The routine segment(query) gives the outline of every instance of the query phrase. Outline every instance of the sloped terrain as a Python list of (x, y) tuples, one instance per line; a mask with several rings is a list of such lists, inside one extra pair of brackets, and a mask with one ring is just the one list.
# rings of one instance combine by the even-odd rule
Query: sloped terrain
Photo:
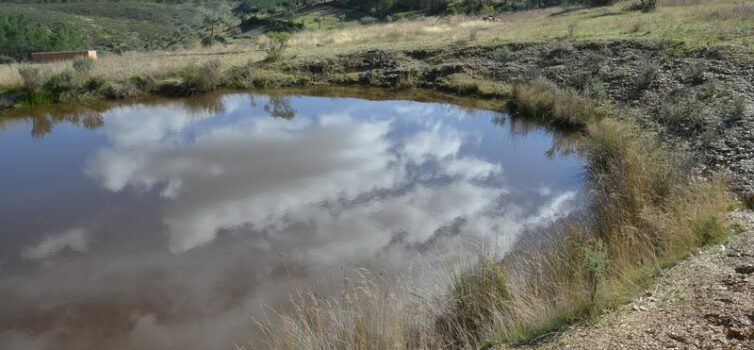
[(754, 349), (754, 213), (739, 211), (731, 214), (731, 220), (737, 221), (746, 227), (746, 231), (722, 245), (712, 247), (663, 272), (655, 286), (629, 304), (601, 319), (595, 325), (575, 327), (567, 331), (554, 341), (531, 349), (750, 349)]

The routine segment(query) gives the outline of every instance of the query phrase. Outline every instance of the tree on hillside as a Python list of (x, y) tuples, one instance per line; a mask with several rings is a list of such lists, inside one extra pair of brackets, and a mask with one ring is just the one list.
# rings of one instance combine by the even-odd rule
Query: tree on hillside
[(12, 57), (18, 60), (29, 60), (32, 52), (43, 51), (52, 51), (81, 49), (83, 45), (83, 41), (81, 35), (70, 25), (63, 23), (54, 23), (47, 25), (35, 24), (22, 16), (11, 16), (7, 17), (0, 17), (0, 55)]

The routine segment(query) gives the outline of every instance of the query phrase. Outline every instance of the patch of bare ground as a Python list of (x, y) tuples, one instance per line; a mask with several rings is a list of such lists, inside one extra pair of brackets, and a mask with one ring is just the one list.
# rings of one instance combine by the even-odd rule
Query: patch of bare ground
[(595, 324), (572, 327), (549, 343), (525, 348), (534, 349), (754, 349), (754, 211), (737, 211), (730, 214), (730, 219), (739, 222), (746, 228), (745, 232), (733, 237), (725, 244), (711, 247), (669, 269), (663, 271), (656, 284), (630, 303), (599, 319)]

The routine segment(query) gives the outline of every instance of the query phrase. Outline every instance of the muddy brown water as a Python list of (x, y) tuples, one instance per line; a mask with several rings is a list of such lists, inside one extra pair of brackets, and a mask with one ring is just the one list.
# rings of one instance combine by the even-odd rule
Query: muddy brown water
[(359, 268), (408, 276), (419, 266), (437, 267), (437, 257), (465, 242), (489, 242), (502, 251), (509, 250), (521, 235), (543, 227), (577, 208), (582, 187), (582, 161), (567, 150), (568, 136), (493, 111), (438, 102), (353, 98), (228, 93), (199, 99), (140, 102), (101, 108), (27, 112), (35, 116), (3, 119), (0, 129), (0, 349), (234, 349), (234, 344), (253, 344), (258, 335), (251, 319), (262, 315), (262, 305), (285, 311), (291, 293), (298, 288), (319, 288), (325, 293), (335, 291), (342, 277)]

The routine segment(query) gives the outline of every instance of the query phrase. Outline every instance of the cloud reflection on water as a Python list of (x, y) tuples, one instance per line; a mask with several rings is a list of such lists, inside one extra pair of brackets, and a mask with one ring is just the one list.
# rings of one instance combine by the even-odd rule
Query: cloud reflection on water
[[(80, 300), (111, 299), (113, 304), (125, 303), (126, 328), (109, 339), (110, 348), (168, 348), (197, 349), (230, 347), (230, 340), (247, 337), (253, 326), (246, 315), (257, 309), (260, 298), (275, 306), (284, 303), (293, 284), (314, 284), (331, 268), (372, 266), (389, 271), (404, 270), (408, 261), (417, 262), (469, 240), (494, 241), (505, 251), (525, 229), (536, 229), (570, 212), (578, 190), (508, 175), (508, 168), (526, 164), (507, 164), (481, 151), (482, 132), (467, 124), (473, 114), (433, 104), (345, 100), (334, 104), (318, 99), (302, 108), (280, 96), (273, 98), (255, 97), (268, 107), (254, 107), (255, 100), (247, 95), (229, 95), (212, 109), (216, 113), (190, 113), (173, 105), (120, 107), (106, 112), (101, 130), (108, 142), (87, 157), (84, 173), (101, 188), (116, 195), (155, 196), (166, 244), (144, 251), (110, 250), (105, 254), (89, 248), (88, 255), (36, 270), (33, 276), (15, 276), (0, 284), (0, 294), (21, 295), (30, 304), (55, 292)], [(32, 342), (71, 331), (55, 321), (53, 326), (30, 340), (10, 331), (0, 334), (0, 344)], [(85, 252), (87, 241), (63, 241), (31, 254), (43, 259), (66, 247)], [(52, 297), (35, 313), (45, 316), (45, 311), (67, 306), (71, 299)], [(88, 283), (81, 283), (83, 273), (92, 276)], [(480, 124), (493, 128), (483, 116)], [(530, 156), (544, 159), (544, 153)]]

